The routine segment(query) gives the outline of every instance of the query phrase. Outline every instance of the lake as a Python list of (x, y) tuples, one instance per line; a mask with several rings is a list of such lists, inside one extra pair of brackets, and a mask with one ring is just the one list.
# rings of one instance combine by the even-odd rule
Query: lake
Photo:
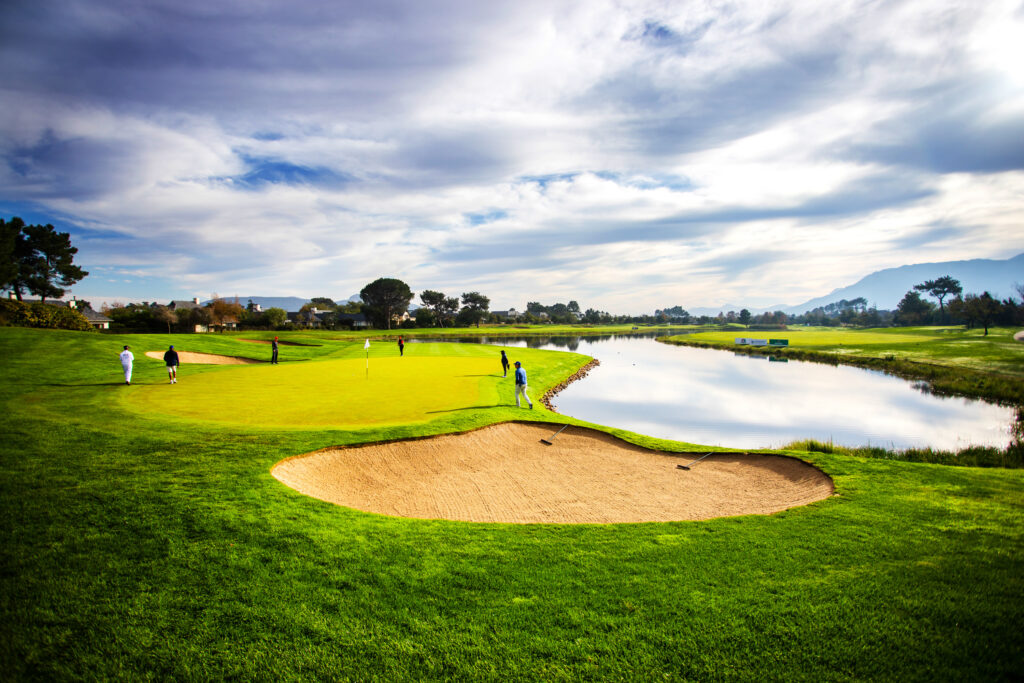
[[(921, 447), (955, 450), (972, 445), (1004, 447), (1009, 443), (1014, 409), (970, 399), (929, 395), (907, 380), (860, 368), (795, 361), (778, 362), (767, 357), (657, 343), (652, 334), (589, 337), (459, 338), (464, 341), (514, 348), (521, 347), (574, 351), (597, 358), (601, 364), (553, 398), (558, 412), (588, 421), (653, 436), (701, 444), (740, 448), (774, 448), (796, 440), (811, 438), (847, 446), (878, 446), (894, 449)], [(515, 362), (514, 350), (509, 352), (510, 361)]]

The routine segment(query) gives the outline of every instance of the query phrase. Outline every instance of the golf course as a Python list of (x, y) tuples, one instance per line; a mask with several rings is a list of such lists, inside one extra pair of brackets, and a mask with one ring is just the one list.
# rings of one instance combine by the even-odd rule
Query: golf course
[[(697, 681), (1010, 680), (1024, 669), (1024, 469), (940, 465), (796, 450), (745, 452), (727, 448), (683, 470), (711, 449), (583, 422), (547, 409), (540, 399), (592, 361), (583, 354), (524, 348), (506, 349), (527, 371), (533, 408), (515, 406), (512, 375), (503, 378), (497, 347), (429, 339), (399, 349), (392, 336), (335, 333), (281, 332), (280, 364), (270, 365), (269, 334), (117, 334), (0, 327), (2, 569), (0, 661), (4, 680), (282, 680)], [(982, 373), (986, 346), (939, 353), (938, 364)], [(912, 330), (876, 343), (882, 358), (944, 333)], [(160, 358), (171, 343), (184, 359), (172, 386)], [(126, 385), (117, 356), (128, 344), (135, 358), (131, 385)], [(1005, 383), (1010, 386), (1021, 365), (1010, 355)], [(711, 333), (681, 343), (727, 344)], [(818, 346), (831, 349), (848, 338), (821, 338)]]

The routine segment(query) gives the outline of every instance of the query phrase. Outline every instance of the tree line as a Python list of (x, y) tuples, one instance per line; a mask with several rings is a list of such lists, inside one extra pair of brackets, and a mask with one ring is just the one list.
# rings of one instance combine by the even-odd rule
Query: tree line
[[(655, 311), (657, 322), (716, 325), (729, 324), (772, 328), (790, 324), (837, 325), (861, 327), (913, 326), (961, 324), (969, 328), (980, 327), (987, 331), (990, 326), (1011, 326), (1024, 324), (1024, 285), (1014, 285), (1018, 300), (1008, 297), (1000, 300), (987, 292), (964, 294), (962, 284), (952, 276), (947, 275), (916, 285), (907, 292), (894, 310), (881, 310), (869, 305), (865, 298), (842, 299), (797, 315), (791, 315), (778, 311), (752, 315), (749, 310), (722, 312), (715, 316), (693, 316), (679, 305)], [(922, 294), (934, 299), (938, 305), (926, 299)]]
[[(916, 285), (906, 293), (898, 305), (893, 317), (894, 325), (928, 325), (963, 324), (970, 328), (982, 327), (986, 336), (991, 326), (1010, 326), (1024, 324), (1024, 284), (1015, 284), (1015, 290), (1020, 302), (1009, 296), (1001, 300), (987, 292), (963, 294), (963, 287), (959, 281), (948, 275)], [(938, 301), (938, 307), (921, 297), (921, 291)]]

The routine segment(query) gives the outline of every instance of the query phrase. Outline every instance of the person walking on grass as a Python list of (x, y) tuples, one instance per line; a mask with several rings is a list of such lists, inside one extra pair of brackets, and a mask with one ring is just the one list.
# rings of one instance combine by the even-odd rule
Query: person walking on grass
[(271, 364), (278, 364), (278, 355), (279, 351), (278, 342), (278, 338), (279, 337), (275, 336), (272, 342), (272, 355)]
[(501, 363), (503, 370), (503, 377), (507, 377), (507, 374), (510, 364), (506, 354), (505, 350), (501, 350)]
[(176, 370), (179, 363), (179, 358), (178, 353), (174, 350), (174, 346), (172, 344), (164, 355), (164, 359), (171, 385), (176, 383)]
[(400, 356), (404, 356), (404, 348), (405, 344), (403, 339), (400, 335), (397, 342), (400, 353)]
[(124, 345), (123, 350), (119, 355), (120, 361), (124, 372), (125, 384), (130, 385), (133, 367), (134, 356), (130, 350), (128, 345)]
[(520, 362), (516, 360), (515, 365), (515, 394), (517, 407), (521, 407), (520, 402), (520, 393), (529, 405), (530, 409), (533, 409), (533, 405), (527, 393), (527, 377), (525, 369), (523, 369)]

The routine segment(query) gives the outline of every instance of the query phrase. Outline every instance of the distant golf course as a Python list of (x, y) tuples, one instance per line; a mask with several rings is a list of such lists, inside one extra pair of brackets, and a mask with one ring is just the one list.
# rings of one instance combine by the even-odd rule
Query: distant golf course
[[(392, 333), (355, 334), (282, 332), (281, 364), (183, 364), (172, 386), (161, 362), (144, 355), (173, 345), (183, 351), (269, 361), (268, 334), (123, 335), (0, 327), (2, 573), (0, 650), (5, 680), (901, 680), (1008, 680), (1024, 669), (1019, 626), (1024, 610), (1024, 470), (943, 466), (799, 451), (778, 451), (827, 474), (836, 495), (783, 511), (692, 521), (592, 524), (466, 522), (378, 514), (319, 500), (288, 487), (270, 473), (281, 461), (327, 449), (471, 432), (514, 420), (589, 429), (670, 454), (703, 452), (699, 444), (671, 442), (582, 422), (547, 410), (539, 399), (590, 361), (581, 354), (514, 348), (508, 354), (527, 368), (535, 409), (515, 408), (511, 378), (502, 378), (496, 347), (431, 341), (407, 345), (401, 358)], [(1012, 378), (1021, 370), (1015, 346), (1002, 350), (959, 337), (961, 361), (934, 341), (942, 332), (915, 330), (877, 340), (876, 357), (934, 354), (939, 365)], [(116, 356), (127, 343), (136, 356), (132, 386), (125, 386)], [(616, 468), (598, 462), (579, 474), (597, 482)], [(686, 341), (727, 344), (737, 333), (709, 333)], [(848, 335), (823, 342), (820, 347), (848, 347)]]

